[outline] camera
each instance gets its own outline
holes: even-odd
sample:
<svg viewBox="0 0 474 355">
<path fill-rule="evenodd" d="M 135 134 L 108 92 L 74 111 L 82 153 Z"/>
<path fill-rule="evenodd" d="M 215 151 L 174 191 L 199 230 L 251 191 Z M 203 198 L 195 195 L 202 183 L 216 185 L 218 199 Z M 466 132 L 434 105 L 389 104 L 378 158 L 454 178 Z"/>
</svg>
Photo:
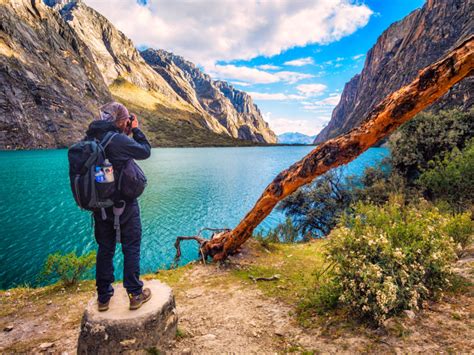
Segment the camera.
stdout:
<svg viewBox="0 0 474 355">
<path fill-rule="evenodd" d="M 133 114 L 132 114 L 130 115 L 129 116 L 129 122 L 127 123 L 127 127 L 131 128 L 132 124 L 132 123 L 136 118 L 137 117 Z"/>
</svg>

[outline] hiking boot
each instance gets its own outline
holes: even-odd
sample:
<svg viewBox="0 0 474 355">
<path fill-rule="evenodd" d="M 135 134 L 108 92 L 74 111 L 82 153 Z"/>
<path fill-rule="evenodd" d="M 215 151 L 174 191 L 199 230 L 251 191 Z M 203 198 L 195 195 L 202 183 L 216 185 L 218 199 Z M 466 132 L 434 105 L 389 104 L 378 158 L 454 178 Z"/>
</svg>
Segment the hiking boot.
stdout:
<svg viewBox="0 0 474 355">
<path fill-rule="evenodd" d="M 131 310 L 135 310 L 141 307 L 143 303 L 147 302 L 151 297 L 151 290 L 148 288 L 144 288 L 141 294 L 135 295 L 129 294 L 130 305 L 129 309 Z"/>
<path fill-rule="evenodd" d="M 98 311 L 101 312 L 107 311 L 109 308 L 110 298 L 107 302 L 103 303 L 102 304 L 99 300 L 98 303 Z"/>
</svg>

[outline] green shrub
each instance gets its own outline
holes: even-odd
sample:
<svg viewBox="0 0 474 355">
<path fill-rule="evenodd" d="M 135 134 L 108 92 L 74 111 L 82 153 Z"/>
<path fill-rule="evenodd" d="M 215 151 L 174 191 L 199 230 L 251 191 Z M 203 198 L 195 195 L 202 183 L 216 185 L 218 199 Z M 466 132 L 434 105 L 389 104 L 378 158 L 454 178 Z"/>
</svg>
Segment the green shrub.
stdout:
<svg viewBox="0 0 474 355">
<path fill-rule="evenodd" d="M 309 290 L 303 299 L 298 303 L 297 308 L 298 319 L 305 325 L 305 320 L 311 319 L 311 315 L 315 313 L 319 315 L 322 315 L 336 308 L 339 303 L 339 299 L 341 295 L 342 290 L 339 284 L 337 283 L 335 278 L 328 277 L 324 279 L 319 279 L 315 287 Z"/>
<path fill-rule="evenodd" d="M 354 177 L 354 189 L 357 201 L 370 202 L 380 205 L 386 203 L 392 194 L 398 194 L 403 195 L 407 198 L 416 196 L 418 194 L 407 186 L 406 179 L 391 167 L 391 158 L 385 158 L 380 163 L 373 167 L 367 167 L 360 178 Z"/>
<path fill-rule="evenodd" d="M 455 210 L 460 211 L 464 209 L 468 209 L 474 202 L 474 139 L 471 139 L 463 151 L 458 150 L 460 149 L 455 148 L 443 158 L 437 157 L 433 160 L 429 162 L 428 167 L 421 175 L 419 179 L 419 183 L 429 194 L 434 199 L 439 199 L 447 201 Z"/>
<path fill-rule="evenodd" d="M 471 212 L 466 212 L 461 214 L 457 214 L 448 220 L 444 227 L 444 231 L 449 237 L 453 238 L 454 242 L 458 245 L 458 250 L 462 250 L 468 246 L 473 242 L 474 230 L 474 222 L 471 217 Z"/>
<path fill-rule="evenodd" d="M 341 168 L 330 171 L 316 179 L 312 184 L 302 187 L 279 203 L 278 209 L 284 211 L 287 217 L 291 217 L 294 223 L 302 235 L 308 235 L 323 236 L 327 235 L 336 224 L 338 219 L 350 205 L 354 201 L 353 196 L 353 185 L 345 177 Z"/>
<path fill-rule="evenodd" d="M 422 112 L 401 127 L 390 137 L 389 144 L 391 150 L 392 164 L 395 170 L 410 181 L 416 179 L 422 170 L 426 169 L 428 162 L 438 156 L 450 151 L 454 148 L 462 149 L 470 138 L 474 136 L 474 108 L 467 112 L 463 112 L 457 109 L 435 112 Z"/>
<path fill-rule="evenodd" d="M 261 243 L 261 246 L 268 247 L 270 243 L 293 243 L 303 240 L 299 236 L 299 232 L 296 226 L 292 222 L 291 218 L 287 217 L 284 223 L 281 223 L 274 228 L 269 230 L 266 234 L 259 232 L 254 235 L 254 238 Z"/>
<path fill-rule="evenodd" d="M 344 217 L 338 227 L 330 234 L 328 246 L 328 261 L 335 264 L 332 274 L 332 284 L 341 288 L 334 294 L 340 293 L 338 301 L 358 317 L 380 324 L 388 317 L 407 309 L 416 310 L 422 306 L 423 299 L 435 299 L 448 287 L 451 274 L 451 263 L 456 257 L 454 240 L 450 237 L 457 233 L 464 236 L 465 230 L 457 227 L 456 219 L 460 217 L 443 214 L 434 207 L 425 201 L 407 206 L 400 196 L 393 196 L 383 207 L 360 203 L 355 206 L 355 213 Z M 325 290 L 315 295 L 326 305 L 333 303 L 324 301 L 329 291 Z"/>
<path fill-rule="evenodd" d="M 96 253 L 93 251 L 81 256 L 79 256 L 73 252 L 63 255 L 59 252 L 49 255 L 44 264 L 42 273 L 43 277 L 52 277 L 60 280 L 67 287 L 75 285 L 85 274 L 88 271 L 95 265 Z"/>
</svg>

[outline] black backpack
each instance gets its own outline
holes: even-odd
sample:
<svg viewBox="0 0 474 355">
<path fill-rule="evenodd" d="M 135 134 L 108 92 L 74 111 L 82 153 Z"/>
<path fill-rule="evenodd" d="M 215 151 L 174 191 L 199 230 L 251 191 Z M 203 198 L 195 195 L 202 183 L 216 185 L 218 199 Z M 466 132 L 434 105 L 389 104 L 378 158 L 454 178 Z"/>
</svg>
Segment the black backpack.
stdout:
<svg viewBox="0 0 474 355">
<path fill-rule="evenodd" d="M 119 195 L 127 200 L 132 200 L 139 197 L 143 193 L 145 188 L 147 185 L 147 180 L 145 174 L 139 166 L 133 159 L 129 159 L 123 166 L 119 176 L 118 181 L 117 188 L 119 192 Z"/>
<path fill-rule="evenodd" d="M 95 170 L 96 166 L 102 166 L 106 158 L 105 149 L 110 142 L 117 133 L 115 132 L 108 132 L 100 142 L 97 140 L 83 140 L 71 146 L 68 151 L 69 169 L 69 173 L 71 188 L 74 198 L 79 207 L 86 210 L 94 211 L 113 206 L 114 202 L 112 199 L 116 189 L 115 182 L 105 183 L 99 183 L 95 181 Z"/>
</svg>

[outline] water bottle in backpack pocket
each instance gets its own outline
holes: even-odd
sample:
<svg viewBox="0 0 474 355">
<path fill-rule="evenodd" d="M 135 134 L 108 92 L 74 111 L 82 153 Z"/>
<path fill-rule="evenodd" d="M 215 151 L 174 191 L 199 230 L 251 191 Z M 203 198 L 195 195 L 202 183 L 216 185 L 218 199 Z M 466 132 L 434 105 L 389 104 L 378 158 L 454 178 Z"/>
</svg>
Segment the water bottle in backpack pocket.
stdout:
<svg viewBox="0 0 474 355">
<path fill-rule="evenodd" d="M 110 178 L 103 170 L 110 167 L 105 154 L 105 149 L 112 139 L 117 133 L 113 132 L 108 132 L 101 142 L 94 140 L 84 140 L 77 143 L 70 147 L 68 152 L 69 168 L 69 174 L 72 193 L 76 202 L 80 208 L 88 210 L 95 211 L 112 206 L 114 203 L 111 198 L 114 194 L 116 189 L 114 181 L 107 181 L 107 176 Z"/>
<path fill-rule="evenodd" d="M 107 199 L 112 197 L 116 191 L 114 175 L 113 174 L 113 167 L 109 160 L 105 159 L 102 166 L 96 166 L 95 181 L 95 185 L 100 199 Z"/>
</svg>

